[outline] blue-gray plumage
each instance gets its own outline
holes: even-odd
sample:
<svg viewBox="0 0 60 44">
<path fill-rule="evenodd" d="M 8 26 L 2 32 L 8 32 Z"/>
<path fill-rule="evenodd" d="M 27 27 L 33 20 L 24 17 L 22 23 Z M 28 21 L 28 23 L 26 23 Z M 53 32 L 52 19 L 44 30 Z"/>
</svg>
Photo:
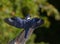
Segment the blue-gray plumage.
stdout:
<svg viewBox="0 0 60 44">
<path fill-rule="evenodd" d="M 24 19 L 22 19 L 18 17 L 6 18 L 4 19 L 6 23 L 7 23 L 18 28 L 24 28 L 25 30 L 25 38 L 26 38 L 29 31 L 29 28 L 31 28 L 35 29 L 43 23 L 43 20 L 38 18 L 35 18 L 31 19 L 29 15 Z"/>
</svg>

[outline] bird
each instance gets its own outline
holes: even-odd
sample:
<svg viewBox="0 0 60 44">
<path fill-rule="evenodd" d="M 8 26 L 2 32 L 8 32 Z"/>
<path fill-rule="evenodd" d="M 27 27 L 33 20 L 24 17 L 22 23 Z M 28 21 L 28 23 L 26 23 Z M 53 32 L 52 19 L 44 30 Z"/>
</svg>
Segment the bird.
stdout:
<svg viewBox="0 0 60 44">
<path fill-rule="evenodd" d="M 8 24 L 17 28 L 23 28 L 25 31 L 25 36 L 23 37 L 27 38 L 29 30 L 29 28 L 36 29 L 37 28 L 42 24 L 43 24 L 44 21 L 40 18 L 32 18 L 32 20 L 30 15 L 28 15 L 24 18 L 26 19 L 23 19 L 19 17 L 14 16 L 14 17 L 9 18 L 5 18 L 4 21 Z"/>
</svg>

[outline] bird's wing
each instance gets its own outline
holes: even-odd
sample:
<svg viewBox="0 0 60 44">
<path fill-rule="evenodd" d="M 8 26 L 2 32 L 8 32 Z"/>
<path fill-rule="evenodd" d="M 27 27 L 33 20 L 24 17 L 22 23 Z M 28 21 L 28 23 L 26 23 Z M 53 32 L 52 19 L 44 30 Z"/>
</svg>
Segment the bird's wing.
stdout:
<svg viewBox="0 0 60 44">
<path fill-rule="evenodd" d="M 17 17 L 14 17 L 10 18 L 5 18 L 4 21 L 10 25 L 18 28 L 22 28 L 23 26 L 23 19 L 21 19 Z"/>
<path fill-rule="evenodd" d="M 31 24 L 29 24 L 33 27 L 32 28 L 36 29 L 37 28 L 42 24 L 44 23 L 43 19 L 36 18 L 32 18 L 34 19 L 30 20 Z"/>
</svg>

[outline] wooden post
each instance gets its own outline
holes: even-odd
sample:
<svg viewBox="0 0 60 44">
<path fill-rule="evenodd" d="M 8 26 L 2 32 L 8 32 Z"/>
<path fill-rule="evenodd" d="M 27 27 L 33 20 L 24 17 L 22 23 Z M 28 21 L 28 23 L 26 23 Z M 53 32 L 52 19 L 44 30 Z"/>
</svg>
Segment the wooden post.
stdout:
<svg viewBox="0 0 60 44">
<path fill-rule="evenodd" d="M 25 36 L 25 30 L 24 30 L 14 39 L 8 42 L 10 43 L 7 44 L 26 44 L 26 42 L 29 38 L 33 32 L 35 30 L 31 28 L 29 28 L 29 31 L 26 39 L 24 36 Z"/>
</svg>

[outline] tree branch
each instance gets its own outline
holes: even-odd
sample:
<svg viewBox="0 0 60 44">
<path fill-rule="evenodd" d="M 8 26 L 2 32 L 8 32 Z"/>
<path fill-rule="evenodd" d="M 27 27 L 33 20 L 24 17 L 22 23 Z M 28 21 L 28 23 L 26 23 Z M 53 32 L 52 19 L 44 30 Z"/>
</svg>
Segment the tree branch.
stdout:
<svg viewBox="0 0 60 44">
<path fill-rule="evenodd" d="M 26 44 L 26 42 L 29 38 L 33 32 L 35 30 L 31 28 L 29 28 L 29 31 L 26 39 L 24 36 L 25 36 L 25 30 L 22 31 L 15 39 L 11 40 L 8 44 Z"/>
</svg>

